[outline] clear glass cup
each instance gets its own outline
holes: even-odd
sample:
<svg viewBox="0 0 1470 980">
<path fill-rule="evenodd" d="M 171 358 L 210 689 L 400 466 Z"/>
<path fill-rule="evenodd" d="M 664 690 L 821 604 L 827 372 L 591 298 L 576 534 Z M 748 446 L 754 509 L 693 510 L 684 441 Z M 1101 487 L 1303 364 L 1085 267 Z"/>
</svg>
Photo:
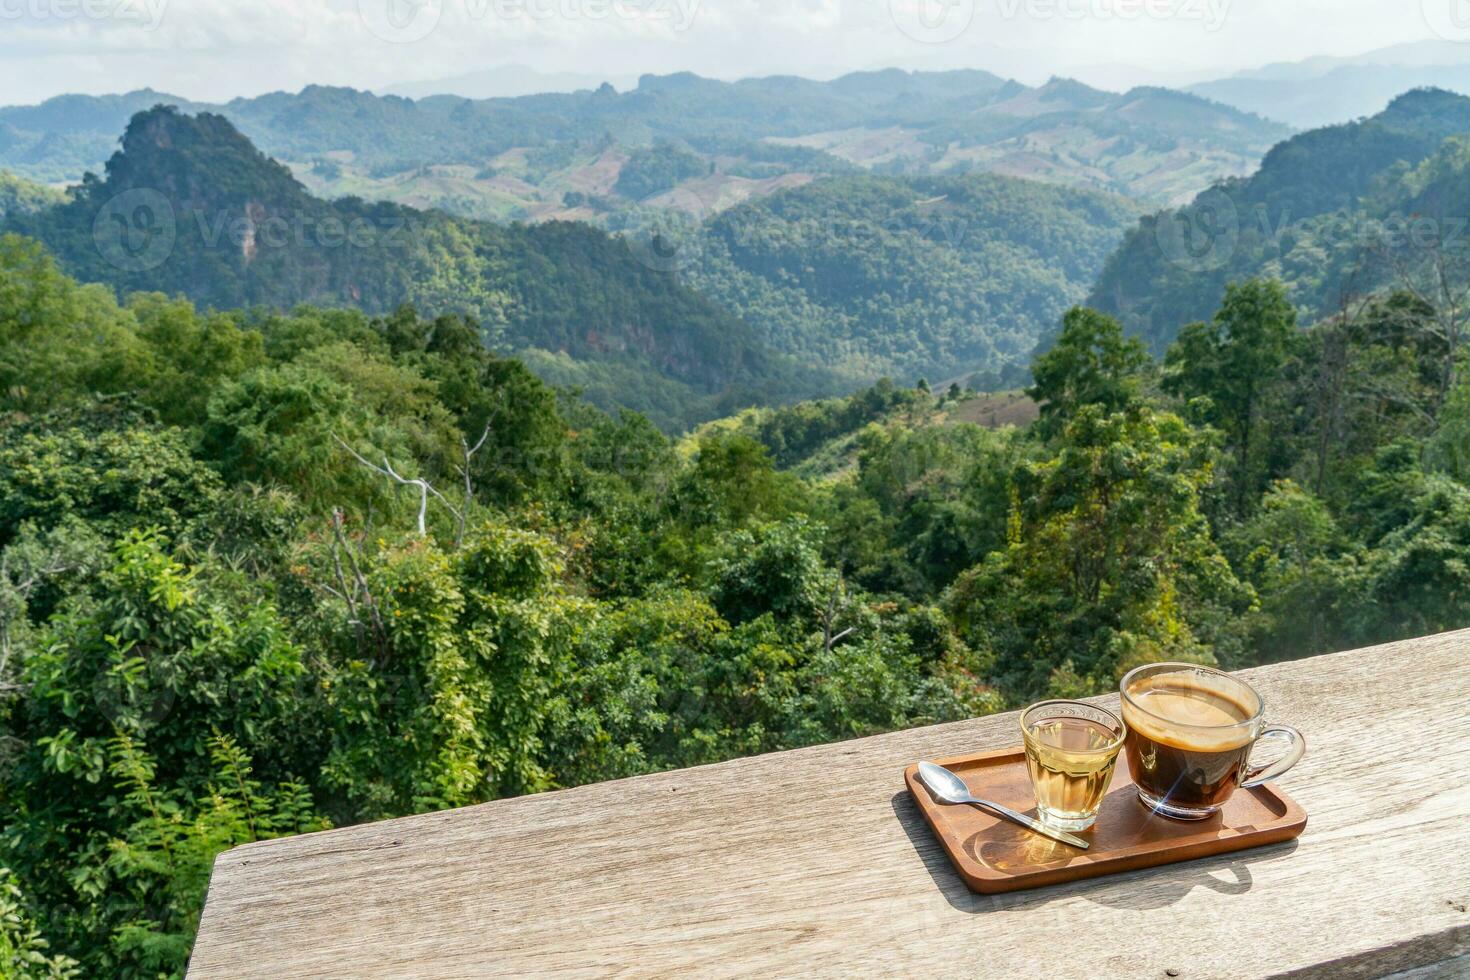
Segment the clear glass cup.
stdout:
<svg viewBox="0 0 1470 980">
<path fill-rule="evenodd" d="M 1305 753 L 1305 739 L 1294 727 L 1264 723 L 1265 702 L 1259 693 L 1245 681 L 1214 668 L 1184 663 L 1158 663 L 1135 668 L 1121 682 L 1122 713 L 1127 725 L 1126 751 L 1130 772 L 1142 803 L 1156 813 L 1180 820 L 1203 820 L 1217 813 L 1237 788 L 1249 788 L 1274 779 L 1289 770 Z M 1283 751 L 1275 760 L 1261 765 L 1251 764 L 1251 752 L 1261 740 L 1282 743 Z"/>
<path fill-rule="evenodd" d="M 1111 712 L 1084 702 L 1051 699 L 1031 706 L 1021 713 L 1020 720 L 1029 774 L 1037 800 L 1038 817 L 1044 822 L 1063 831 L 1083 831 L 1092 827 L 1113 775 L 1127 729 L 1123 720 Z"/>
</svg>

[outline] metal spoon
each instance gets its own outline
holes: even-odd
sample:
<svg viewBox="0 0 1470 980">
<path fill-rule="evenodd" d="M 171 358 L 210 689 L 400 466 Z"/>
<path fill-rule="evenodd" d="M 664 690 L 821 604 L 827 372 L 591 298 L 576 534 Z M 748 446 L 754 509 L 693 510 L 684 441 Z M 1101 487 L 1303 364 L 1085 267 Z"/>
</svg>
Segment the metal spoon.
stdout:
<svg viewBox="0 0 1470 980">
<path fill-rule="evenodd" d="M 1088 841 L 1063 831 L 1050 827 L 1039 821 L 1006 807 L 971 795 L 965 783 L 954 772 L 929 762 L 919 762 L 918 767 L 919 778 L 940 801 L 949 804 L 969 804 L 978 806 L 1042 835 L 1082 849 L 1090 847 Z"/>
</svg>

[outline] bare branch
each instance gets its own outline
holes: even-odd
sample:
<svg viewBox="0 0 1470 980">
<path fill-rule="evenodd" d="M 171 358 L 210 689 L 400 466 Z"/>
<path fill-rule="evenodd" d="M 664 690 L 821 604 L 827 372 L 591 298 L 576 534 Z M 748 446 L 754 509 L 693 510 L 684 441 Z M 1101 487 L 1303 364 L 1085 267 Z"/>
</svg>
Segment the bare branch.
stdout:
<svg viewBox="0 0 1470 980">
<path fill-rule="evenodd" d="M 463 452 L 463 464 L 459 467 L 464 483 L 464 510 L 458 514 L 458 523 L 456 539 L 456 548 L 462 543 L 465 534 L 466 516 L 469 509 L 475 500 L 471 474 L 471 465 L 473 457 L 487 442 L 491 434 L 494 421 L 499 413 L 498 407 L 487 419 L 481 435 L 473 447 L 468 444 L 468 440 L 461 434 L 461 444 Z"/>
<path fill-rule="evenodd" d="M 406 478 L 395 470 L 385 453 L 381 467 L 373 463 L 354 450 L 351 446 L 334 433 L 333 438 L 363 466 L 404 486 L 410 486 L 418 490 L 420 497 L 419 509 L 417 519 L 417 530 L 420 537 L 427 537 L 427 512 L 430 495 L 439 500 L 457 519 L 462 527 L 464 520 L 463 514 L 455 507 L 424 478 Z"/>
</svg>

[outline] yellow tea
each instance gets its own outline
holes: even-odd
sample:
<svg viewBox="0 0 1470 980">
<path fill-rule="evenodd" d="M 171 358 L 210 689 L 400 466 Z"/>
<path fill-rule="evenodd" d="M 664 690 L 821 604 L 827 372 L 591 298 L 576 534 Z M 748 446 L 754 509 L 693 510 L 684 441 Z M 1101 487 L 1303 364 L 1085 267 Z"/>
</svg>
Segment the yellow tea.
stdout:
<svg viewBox="0 0 1470 980">
<path fill-rule="evenodd" d="M 1053 701 L 1032 706 L 1021 717 L 1029 773 L 1038 804 L 1038 815 L 1043 821 L 1064 830 L 1084 830 L 1092 826 L 1112 778 L 1125 732 L 1122 722 L 1107 711 L 1084 703 Z"/>
</svg>

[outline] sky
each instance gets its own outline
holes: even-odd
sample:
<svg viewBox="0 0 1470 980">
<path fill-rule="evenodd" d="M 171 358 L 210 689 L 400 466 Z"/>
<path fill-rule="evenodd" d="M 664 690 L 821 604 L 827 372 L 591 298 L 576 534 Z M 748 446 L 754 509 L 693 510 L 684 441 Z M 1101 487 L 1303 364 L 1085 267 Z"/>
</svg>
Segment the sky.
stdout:
<svg viewBox="0 0 1470 980">
<path fill-rule="evenodd" d="M 785 73 L 827 79 L 847 71 L 891 67 L 918 69 L 981 68 L 1031 84 L 1062 74 L 1112 89 L 1142 83 L 1181 85 L 1271 63 L 1324 55 L 1346 56 L 1400 43 L 1440 38 L 1463 43 L 1470 61 L 1470 0 L 0 0 L 0 104 L 27 104 L 66 92 L 100 94 L 146 87 L 208 102 L 324 83 L 371 89 L 510 66 L 617 81 L 683 70 L 723 79 Z"/>
</svg>

